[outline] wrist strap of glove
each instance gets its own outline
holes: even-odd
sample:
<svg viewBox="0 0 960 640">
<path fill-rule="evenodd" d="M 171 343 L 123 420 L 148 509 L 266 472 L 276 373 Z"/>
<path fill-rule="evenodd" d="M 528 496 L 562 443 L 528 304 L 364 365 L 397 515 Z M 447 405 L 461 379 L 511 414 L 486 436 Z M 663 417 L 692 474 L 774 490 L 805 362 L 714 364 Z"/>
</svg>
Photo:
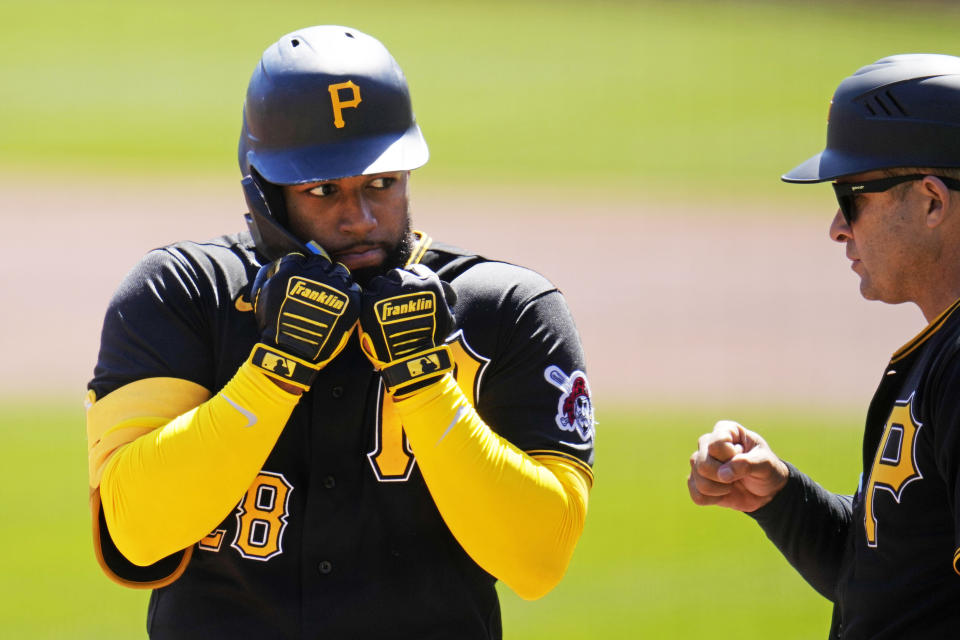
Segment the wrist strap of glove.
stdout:
<svg viewBox="0 0 960 640">
<path fill-rule="evenodd" d="M 274 347 L 259 342 L 253 348 L 248 359 L 249 362 L 269 376 L 294 385 L 308 391 L 318 370 L 315 364 L 291 355 Z"/>
<path fill-rule="evenodd" d="M 453 371 L 453 362 L 448 345 L 443 345 L 421 352 L 401 360 L 393 362 L 381 370 L 381 374 L 388 392 L 397 397 L 424 387 L 437 380 L 445 374 Z"/>
</svg>

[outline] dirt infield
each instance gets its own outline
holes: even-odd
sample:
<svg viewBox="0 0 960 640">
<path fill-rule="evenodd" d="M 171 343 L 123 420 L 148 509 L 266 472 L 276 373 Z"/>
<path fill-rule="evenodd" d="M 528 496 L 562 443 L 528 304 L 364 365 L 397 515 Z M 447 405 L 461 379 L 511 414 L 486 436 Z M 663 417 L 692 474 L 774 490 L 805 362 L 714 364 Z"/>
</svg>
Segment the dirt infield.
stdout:
<svg viewBox="0 0 960 640">
<path fill-rule="evenodd" d="M 583 337 L 593 393 L 600 402 L 647 401 L 721 405 L 801 403 L 865 406 L 889 354 L 923 327 L 923 318 L 914 306 L 891 307 L 863 301 L 841 248 L 826 239 L 826 219 L 758 208 L 701 214 L 682 204 L 578 201 L 574 203 L 504 190 L 466 195 L 422 190 L 414 194 L 414 223 L 436 238 L 529 266 L 546 275 L 565 292 Z M 0 282 L 8 310 L 1 339 L 8 366 L 0 368 L 5 397 L 47 392 L 81 395 L 95 360 L 103 309 L 121 277 L 147 249 L 180 239 L 202 239 L 241 228 L 243 204 L 238 184 L 230 178 L 188 183 L 170 179 L 48 182 L 9 178 L 0 184 L 6 197 L 0 246 L 5 263 Z"/>
</svg>

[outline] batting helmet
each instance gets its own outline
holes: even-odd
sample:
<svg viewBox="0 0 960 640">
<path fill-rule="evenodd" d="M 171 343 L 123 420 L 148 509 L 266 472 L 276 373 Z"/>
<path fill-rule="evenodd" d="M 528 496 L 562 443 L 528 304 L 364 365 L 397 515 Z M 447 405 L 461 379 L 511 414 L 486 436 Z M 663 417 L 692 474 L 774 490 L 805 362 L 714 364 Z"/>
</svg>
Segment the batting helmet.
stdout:
<svg viewBox="0 0 960 640">
<path fill-rule="evenodd" d="M 254 168 L 267 182 L 284 185 L 297 184 L 375 173 L 413 169 L 423 165 L 428 159 L 427 147 L 413 114 L 406 79 L 393 57 L 378 40 L 357 30 L 340 26 L 325 25 L 312 27 L 288 34 L 266 50 L 251 77 L 244 106 L 243 125 L 239 148 L 239 162 L 243 175 L 249 175 Z"/>
<path fill-rule="evenodd" d="M 377 39 L 349 27 L 325 25 L 306 28 L 286 35 L 266 50 L 252 75 L 245 100 L 238 158 L 250 211 L 246 219 L 259 250 L 270 258 L 304 247 L 285 230 L 286 212 L 278 185 L 302 184 L 353 176 L 414 169 L 426 163 L 429 155 L 427 145 L 415 120 L 405 76 L 387 49 Z M 266 203 L 250 201 L 262 194 Z"/>
<path fill-rule="evenodd" d="M 873 170 L 900 167 L 937 167 L 952 168 L 960 166 L 960 57 L 934 54 L 908 54 L 887 57 L 860 69 L 840 83 L 832 99 L 828 119 L 826 149 L 782 176 L 783 181 L 795 183 L 815 183 Z"/>
</svg>

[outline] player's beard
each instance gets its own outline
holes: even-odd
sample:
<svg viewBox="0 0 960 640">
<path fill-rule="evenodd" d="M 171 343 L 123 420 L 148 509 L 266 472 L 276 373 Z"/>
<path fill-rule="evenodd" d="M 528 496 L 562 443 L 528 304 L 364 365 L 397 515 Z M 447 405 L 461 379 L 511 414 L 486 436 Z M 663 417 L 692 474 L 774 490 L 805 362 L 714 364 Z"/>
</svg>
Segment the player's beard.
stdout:
<svg viewBox="0 0 960 640">
<path fill-rule="evenodd" d="M 395 268 L 404 266 L 412 253 L 413 247 L 413 235 L 411 231 L 411 216 L 407 212 L 404 230 L 399 241 L 392 246 L 384 248 L 386 252 L 386 257 L 380 265 L 360 268 L 351 271 L 351 275 L 354 281 L 362 287 L 366 287 L 374 277 L 381 275 Z"/>
</svg>

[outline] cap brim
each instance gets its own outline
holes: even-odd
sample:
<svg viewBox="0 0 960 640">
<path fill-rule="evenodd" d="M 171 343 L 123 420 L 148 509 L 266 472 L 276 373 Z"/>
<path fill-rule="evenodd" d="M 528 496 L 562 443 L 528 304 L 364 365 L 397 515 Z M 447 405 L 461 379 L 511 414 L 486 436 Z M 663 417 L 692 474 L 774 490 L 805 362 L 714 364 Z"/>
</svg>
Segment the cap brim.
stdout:
<svg viewBox="0 0 960 640">
<path fill-rule="evenodd" d="M 821 173 L 821 161 L 824 151 L 810 158 L 780 177 L 784 182 L 793 183 L 816 183 L 831 179 L 830 177 L 823 177 Z"/>
<path fill-rule="evenodd" d="M 338 144 L 328 144 L 321 147 L 311 147 L 278 151 L 247 151 L 247 162 L 268 182 L 281 185 L 301 184 L 343 178 L 353 176 L 415 169 L 426 163 L 429 157 L 429 151 L 418 125 L 414 124 L 404 132 L 374 136 L 359 140 L 355 139 Z"/>
<path fill-rule="evenodd" d="M 915 163 L 906 159 L 885 161 L 879 160 L 872 154 L 860 155 L 849 153 L 843 153 L 827 149 L 804 162 L 780 177 L 784 182 L 793 183 L 816 183 L 834 180 L 841 177 L 854 175 L 876 170 L 900 166 L 922 166 L 923 162 Z"/>
</svg>

